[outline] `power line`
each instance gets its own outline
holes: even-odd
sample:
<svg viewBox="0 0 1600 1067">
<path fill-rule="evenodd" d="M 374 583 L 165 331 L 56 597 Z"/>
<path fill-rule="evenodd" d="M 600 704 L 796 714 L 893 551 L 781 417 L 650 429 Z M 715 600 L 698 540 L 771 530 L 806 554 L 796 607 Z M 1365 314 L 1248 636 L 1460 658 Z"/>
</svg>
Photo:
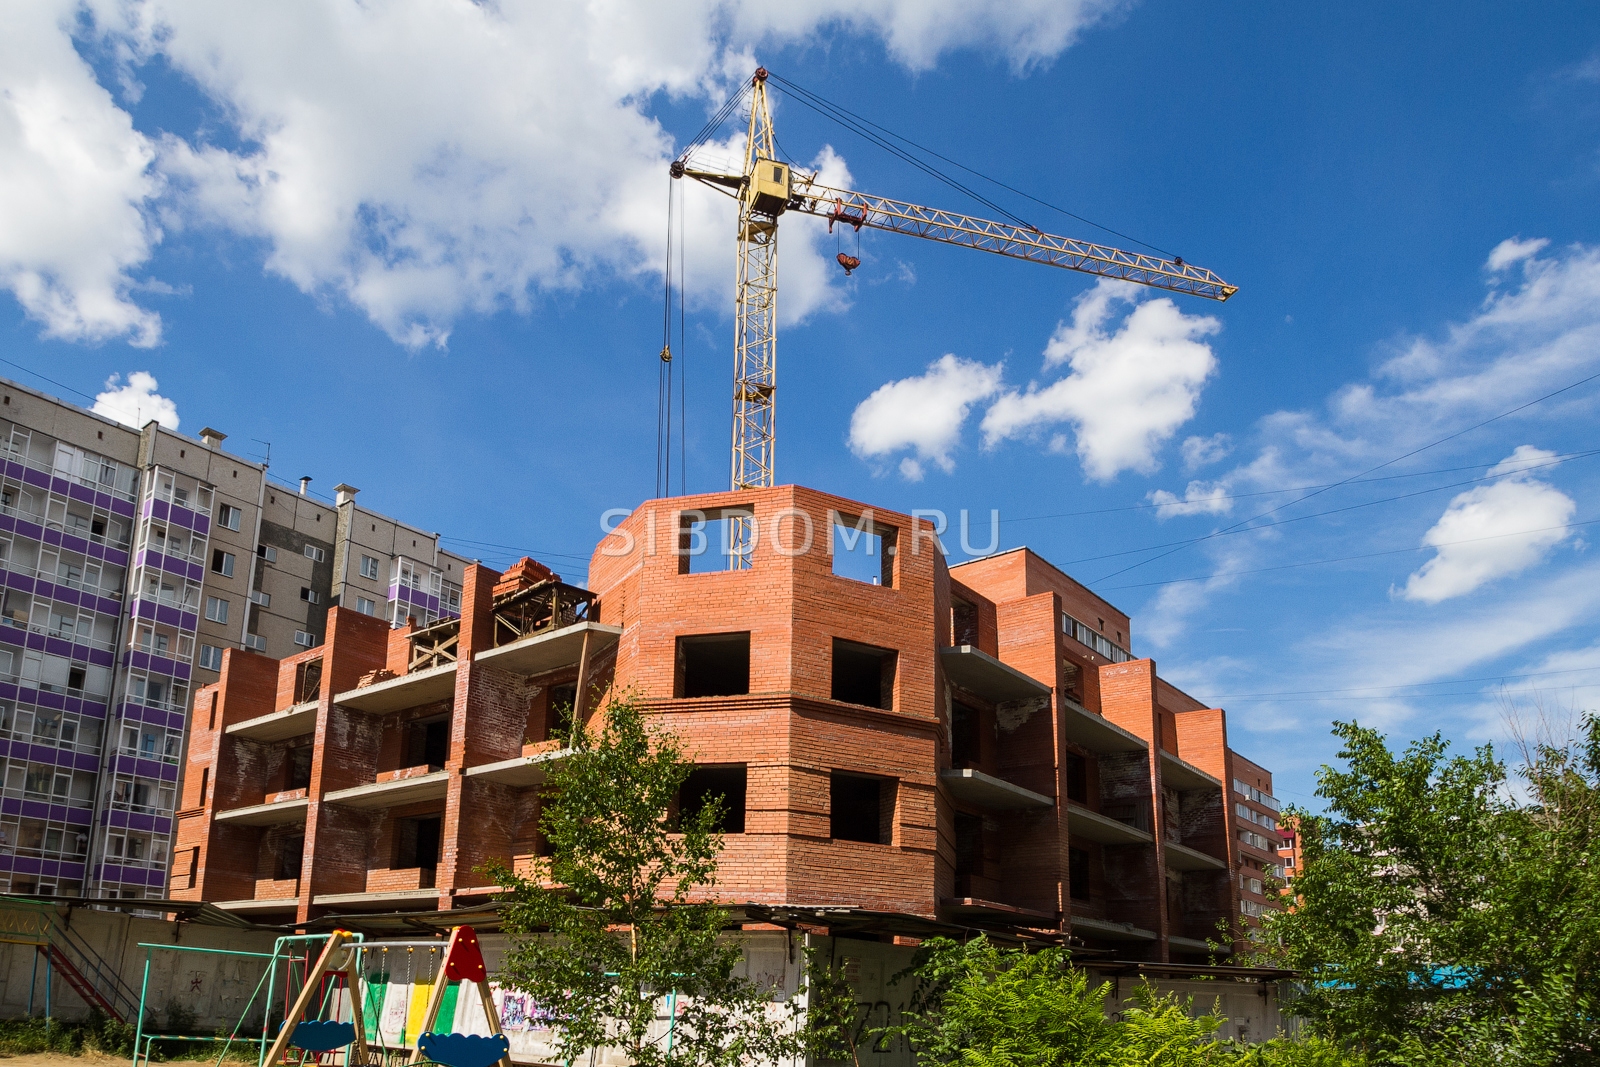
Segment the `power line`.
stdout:
<svg viewBox="0 0 1600 1067">
<path fill-rule="evenodd" d="M 83 397 L 94 402 L 97 398 L 73 387 L 60 382 L 22 365 L 0 357 L 0 361 L 62 389 Z"/>
<path fill-rule="evenodd" d="M 1207 575 L 1106 587 L 1104 591 L 1141 588 L 1205 581 L 1221 577 L 1263 573 L 1359 560 L 1397 554 L 1404 554 L 1430 550 L 1436 548 L 1553 531 L 1571 529 L 1600 523 L 1599 519 L 1588 521 L 1503 534 L 1402 548 L 1320 560 L 1307 561 L 1260 568 L 1218 572 Z"/>
<path fill-rule="evenodd" d="M 1175 500 L 1168 502 L 1158 502 L 1064 513 L 1002 518 L 1001 523 L 1032 521 L 1109 514 L 1132 511 L 1179 507 L 1192 501 Z M 1482 469 L 1486 464 L 1476 464 L 1355 480 L 1344 484 L 1367 484 L 1388 480 L 1400 480 L 1438 474 Z M 1318 483 L 1243 493 L 1229 493 L 1224 499 L 1229 501 L 1315 489 L 1333 488 L 1341 483 Z M 1554 455 L 1541 462 L 1489 477 L 1500 477 L 1513 473 L 1519 473 L 1561 463 L 1571 459 L 1584 458 L 1600 453 L 1600 449 Z"/>
<path fill-rule="evenodd" d="M 1306 515 L 1283 519 L 1246 528 L 1242 523 L 1201 537 L 1080 558 L 1062 563 L 1062 567 L 1166 548 L 1173 549 L 1144 562 L 1149 562 L 1196 543 L 1214 538 L 1275 528 L 1281 526 L 1444 491 L 1499 478 L 1505 475 L 1487 475 L 1477 478 L 1464 480 L 1426 489 L 1357 503 Z M 1095 586 L 1116 575 L 1135 568 L 1128 567 L 1084 584 Z M 1599 450 L 1587 455 L 1600 455 Z"/>
<path fill-rule="evenodd" d="M 1089 584 L 1094 584 L 1158 560 L 1192 545 L 1233 532 L 1255 521 L 1345 484 L 1351 482 L 1455 439 L 1554 397 L 1600 378 L 1600 371 L 1571 384 L 1519 405 L 1490 418 L 1434 441 L 1345 479 L 1241 521 L 1228 528 L 1186 541 L 1147 559 L 1102 576 Z"/>
</svg>

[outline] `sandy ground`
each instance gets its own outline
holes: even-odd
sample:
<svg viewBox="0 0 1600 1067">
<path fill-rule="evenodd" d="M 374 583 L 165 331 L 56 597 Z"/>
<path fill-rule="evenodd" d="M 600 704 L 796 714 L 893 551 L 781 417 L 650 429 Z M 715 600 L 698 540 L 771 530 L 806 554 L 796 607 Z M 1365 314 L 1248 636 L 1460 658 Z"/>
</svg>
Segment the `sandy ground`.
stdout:
<svg viewBox="0 0 1600 1067">
<path fill-rule="evenodd" d="M 86 1051 L 80 1056 L 73 1056 L 59 1053 L 38 1053 L 9 1056 L 0 1056 L 0 1063 L 7 1067 L 126 1067 L 128 1061 L 126 1057 L 110 1056 L 98 1052 Z"/>
</svg>

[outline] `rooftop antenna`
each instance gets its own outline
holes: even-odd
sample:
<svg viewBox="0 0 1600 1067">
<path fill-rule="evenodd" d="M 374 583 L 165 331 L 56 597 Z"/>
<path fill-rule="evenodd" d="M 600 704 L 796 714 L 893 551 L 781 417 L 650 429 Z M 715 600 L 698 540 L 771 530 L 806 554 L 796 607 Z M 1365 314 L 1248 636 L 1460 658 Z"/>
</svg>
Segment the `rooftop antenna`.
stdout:
<svg viewBox="0 0 1600 1067">
<path fill-rule="evenodd" d="M 265 452 L 262 458 L 264 467 L 270 467 L 270 460 L 271 442 L 260 439 L 251 439 L 256 443 L 262 443 L 265 447 Z"/>
</svg>

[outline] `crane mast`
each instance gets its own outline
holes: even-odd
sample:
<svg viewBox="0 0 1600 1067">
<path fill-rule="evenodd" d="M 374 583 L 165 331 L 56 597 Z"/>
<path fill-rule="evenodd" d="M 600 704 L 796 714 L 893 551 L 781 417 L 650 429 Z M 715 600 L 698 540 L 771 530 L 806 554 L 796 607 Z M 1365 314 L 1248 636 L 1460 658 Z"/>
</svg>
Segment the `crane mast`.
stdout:
<svg viewBox="0 0 1600 1067">
<path fill-rule="evenodd" d="M 730 485 L 734 491 L 774 485 L 776 364 L 777 240 L 779 216 L 790 209 L 826 218 L 830 224 L 880 229 L 1218 301 L 1225 301 L 1238 290 L 1209 270 L 1184 262 L 1046 233 L 1030 226 L 998 222 L 819 184 L 815 175 L 796 174 L 778 157 L 767 92 L 768 71 L 758 67 L 750 83 L 751 99 L 743 171 L 736 174 L 690 168 L 682 156 L 671 165 L 672 178 L 690 177 L 718 188 L 738 201 L 733 419 Z M 730 542 L 730 568 L 749 568 L 753 543 L 750 516 L 732 518 Z"/>
</svg>

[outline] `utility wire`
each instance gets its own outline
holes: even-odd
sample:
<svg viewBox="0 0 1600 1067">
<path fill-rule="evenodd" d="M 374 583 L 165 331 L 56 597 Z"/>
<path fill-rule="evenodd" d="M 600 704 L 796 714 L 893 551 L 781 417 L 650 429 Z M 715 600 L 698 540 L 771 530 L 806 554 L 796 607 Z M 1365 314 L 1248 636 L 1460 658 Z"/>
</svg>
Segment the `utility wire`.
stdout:
<svg viewBox="0 0 1600 1067">
<path fill-rule="evenodd" d="M 1365 501 L 1311 514 L 1283 519 L 1246 528 L 1242 523 L 1202 537 L 1119 551 L 1067 561 L 1060 566 L 1068 566 L 1167 548 L 1172 550 L 1150 558 L 1157 559 L 1190 545 L 1213 538 L 1258 531 L 1425 495 L 1505 477 L 1505 475 L 1486 475 L 1479 477 L 1422 490 Z M 1114 575 L 1134 568 L 1129 567 L 1085 584 L 1098 585 Z M 1542 466 L 1555 465 L 1553 459 Z M 1518 471 L 1537 469 L 1535 465 Z M 1585 455 L 1600 455 L 1599 450 Z"/>
<path fill-rule="evenodd" d="M 83 397 L 94 402 L 97 398 L 78 389 L 57 381 L 27 367 L 7 359 L 0 358 L 0 361 L 62 389 Z"/>
<path fill-rule="evenodd" d="M 981 179 L 1048 209 L 1132 243 L 1137 244 L 1173 259 L 1173 253 L 1128 234 L 1096 222 L 1030 194 L 894 132 L 783 78 L 769 72 L 769 79 L 777 82 L 792 93 L 810 96 L 827 107 L 879 132 L 885 136 L 898 140 Z"/>
<path fill-rule="evenodd" d="M 1436 548 L 1539 533 L 1579 528 L 1600 523 L 1598 519 L 1581 522 L 1502 534 L 1422 545 L 1405 548 L 1373 552 L 1327 559 L 1306 561 L 1267 567 L 1218 572 L 1208 575 L 1105 587 L 1105 591 L 1154 587 L 1205 581 L 1221 577 L 1264 573 L 1431 550 Z"/>
<path fill-rule="evenodd" d="M 1156 502 L 1074 512 L 1002 518 L 1001 523 L 1023 522 L 1118 513 L 1132 511 L 1179 507 L 1191 502 L 1177 500 L 1168 502 Z M 1345 484 L 1368 484 L 1388 480 L 1400 480 L 1439 474 L 1481 469 L 1489 464 L 1478 463 L 1468 465 L 1356 480 Z M 1223 499 L 1229 501 L 1317 489 L 1332 488 L 1339 483 L 1318 483 L 1242 493 L 1230 493 Z M 1519 468 L 1508 473 L 1518 473 L 1600 453 L 1599 449 L 1553 455 L 1548 461 Z"/>
<path fill-rule="evenodd" d="M 1357 474 L 1245 519 L 1220 531 L 1178 543 L 1167 550 L 1149 558 L 1104 575 L 1087 584 L 1092 585 L 1143 566 L 1195 544 L 1236 532 L 1257 520 L 1388 467 L 1543 402 L 1551 398 L 1600 378 L 1600 371 L 1578 381 L 1519 405 L 1483 421 L 1431 442 Z"/>
</svg>

